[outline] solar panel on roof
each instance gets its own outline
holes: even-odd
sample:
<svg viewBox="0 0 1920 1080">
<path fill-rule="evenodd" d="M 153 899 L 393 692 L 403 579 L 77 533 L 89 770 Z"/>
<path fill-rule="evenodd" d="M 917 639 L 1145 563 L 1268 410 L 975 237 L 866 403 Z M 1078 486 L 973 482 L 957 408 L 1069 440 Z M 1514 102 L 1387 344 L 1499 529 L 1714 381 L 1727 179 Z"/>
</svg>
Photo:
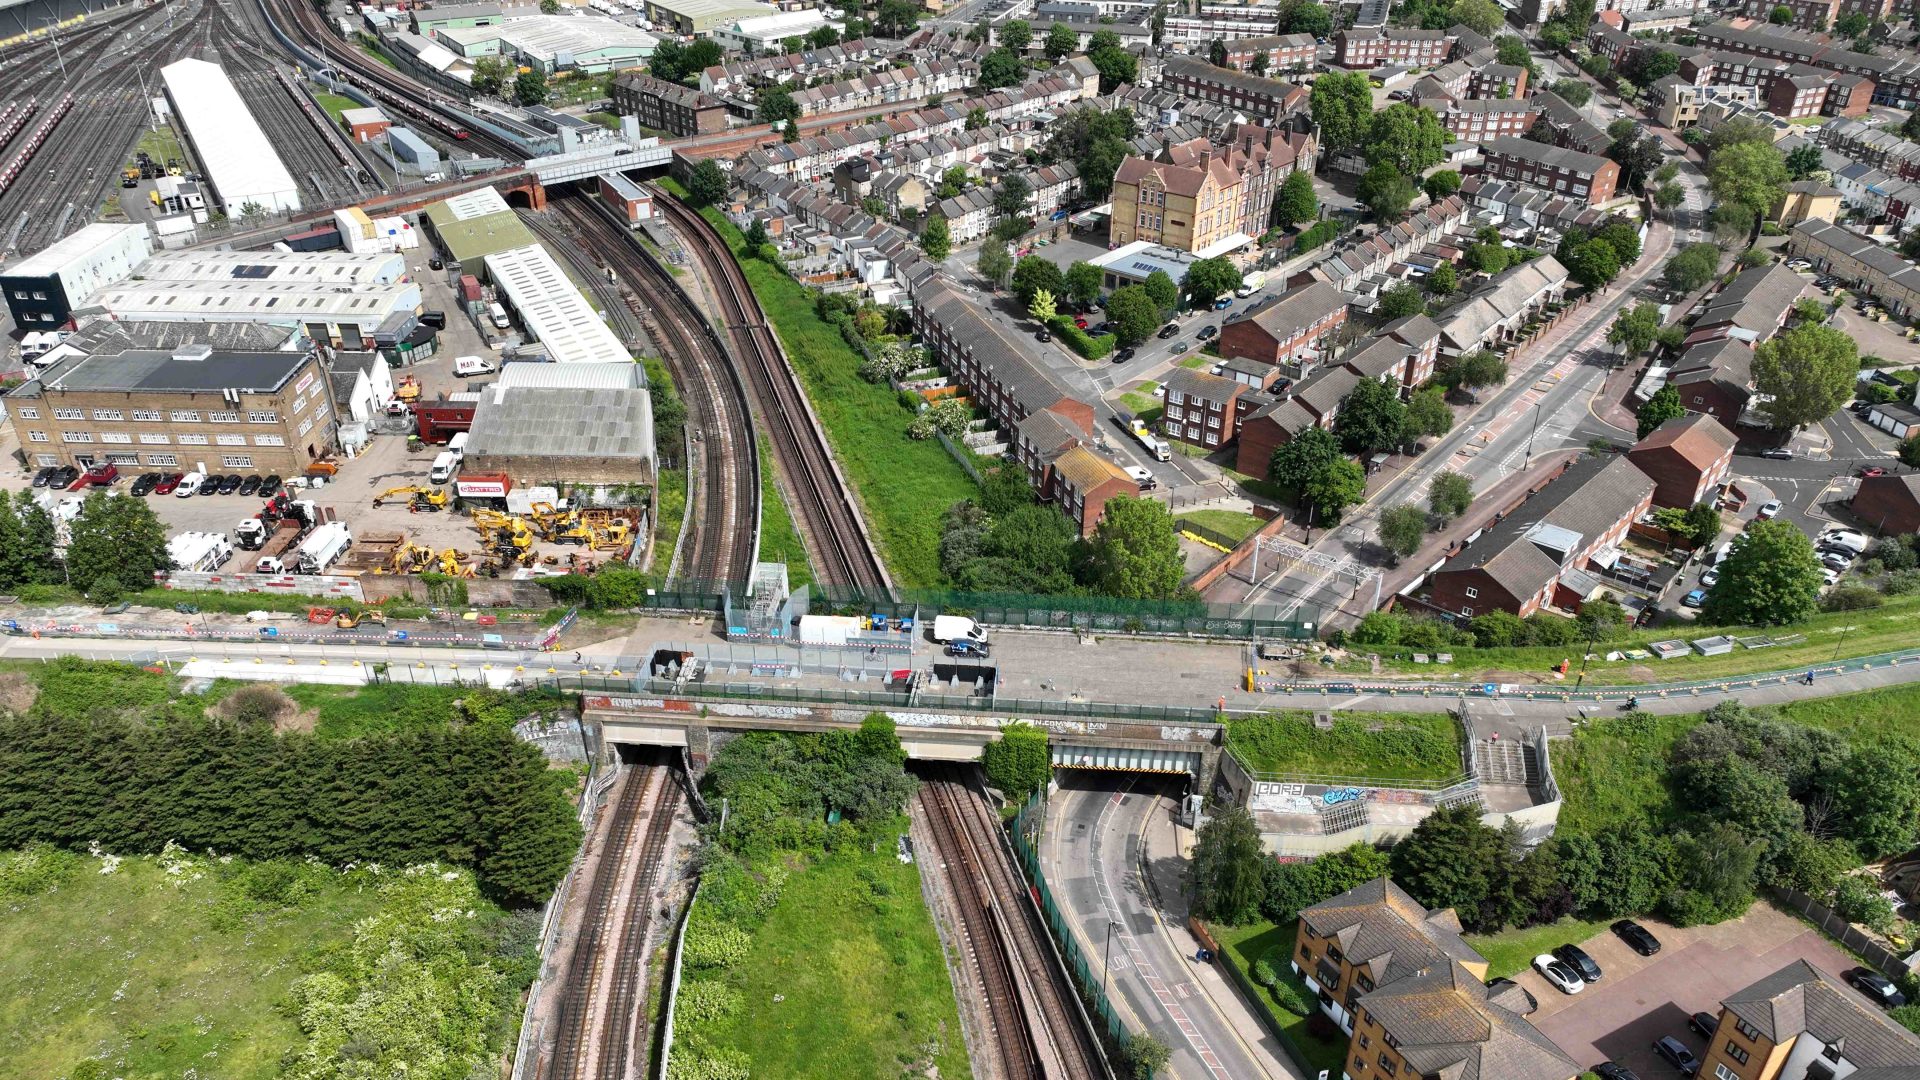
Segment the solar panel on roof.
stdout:
<svg viewBox="0 0 1920 1080">
<path fill-rule="evenodd" d="M 230 268 L 231 277 L 245 279 L 263 279 L 272 275 L 273 268 L 267 265 L 255 264 L 237 264 Z"/>
</svg>

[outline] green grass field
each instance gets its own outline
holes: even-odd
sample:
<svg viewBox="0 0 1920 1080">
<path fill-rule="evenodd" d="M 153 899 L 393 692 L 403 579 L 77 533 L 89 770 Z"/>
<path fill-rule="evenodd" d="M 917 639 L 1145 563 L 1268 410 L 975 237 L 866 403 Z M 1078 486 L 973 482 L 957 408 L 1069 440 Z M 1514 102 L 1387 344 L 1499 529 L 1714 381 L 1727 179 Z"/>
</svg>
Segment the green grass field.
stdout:
<svg viewBox="0 0 1920 1080">
<path fill-rule="evenodd" d="M 1211 927 L 1229 963 L 1245 977 L 1249 985 L 1259 985 L 1251 976 L 1252 964 L 1262 957 L 1271 955 L 1271 962 L 1278 972 L 1287 970 L 1286 963 L 1294 942 L 1294 928 L 1279 928 L 1270 922 L 1261 921 L 1242 927 Z M 1252 996 L 1254 1006 L 1265 1010 L 1305 1057 L 1312 1068 L 1336 1070 L 1340 1067 L 1346 1050 L 1346 1040 L 1322 1040 L 1308 1032 L 1307 1019 L 1278 1006 L 1269 993 L 1263 991 Z"/>
<path fill-rule="evenodd" d="M 350 98 L 322 91 L 316 91 L 313 96 L 316 101 L 336 123 L 340 122 L 343 111 L 361 107 L 358 102 Z"/>
<path fill-rule="evenodd" d="M 1487 935 L 1467 935 L 1465 941 L 1489 961 L 1488 978 L 1509 977 L 1528 968 L 1534 957 L 1565 943 L 1578 943 L 1607 930 L 1610 921 L 1588 921 L 1565 917 L 1553 923 Z"/>
<path fill-rule="evenodd" d="M 939 517 L 955 502 L 971 497 L 979 489 L 935 440 L 909 440 L 904 432 L 912 418 L 885 383 L 874 384 L 858 376 L 860 358 L 835 327 L 816 316 L 812 291 L 760 259 L 740 260 L 752 289 L 772 322 L 846 476 L 851 482 L 875 540 L 896 583 L 905 587 L 935 587 L 943 583 L 938 559 Z M 737 253 L 744 245 L 738 229 L 710 207 L 702 211 Z"/>
<path fill-rule="evenodd" d="M 705 1032 L 712 1045 L 740 1050 L 750 1056 L 753 1076 L 832 1079 L 917 1074 L 907 1065 L 930 1055 L 943 1080 L 959 1080 L 971 1074 L 945 957 L 921 895 L 917 866 L 900 864 L 887 844 L 878 853 L 834 856 L 791 875 L 767 921 L 755 932 L 745 961 L 728 969 L 730 980 L 743 995 L 743 1006 Z"/>
<path fill-rule="evenodd" d="M 347 885 L 327 886 L 295 908 L 272 914 L 251 914 L 234 923 L 219 916 L 229 890 L 211 878 L 194 881 L 171 880 L 151 859 L 127 859 L 112 875 L 101 875 L 98 860 L 84 859 L 82 868 L 55 891 L 0 904 L 0 956 L 6 956 L 7 979 L 0 981 L 0 1076 L 64 1079 L 87 1058 L 100 1058 L 106 1077 L 218 1077 L 224 1080 L 263 1080 L 280 1075 L 281 1057 L 304 1041 L 294 1020 L 281 1008 L 307 957 L 348 944 L 353 924 L 380 907 L 376 893 Z"/>
<path fill-rule="evenodd" d="M 1335 713 L 1331 731 L 1321 731 L 1312 726 L 1312 712 L 1302 710 L 1228 719 L 1229 747 L 1250 769 L 1263 773 L 1301 774 L 1328 777 L 1440 781 L 1461 774 L 1460 737 L 1456 722 L 1447 714 L 1401 713 Z"/>
<path fill-rule="evenodd" d="M 757 435 L 762 466 L 761 479 L 762 508 L 760 552 L 760 561 L 783 562 L 787 565 L 789 588 L 794 589 L 813 584 L 814 578 L 807 551 L 778 486 L 778 464 L 774 459 L 770 442 L 764 432 Z"/>
<path fill-rule="evenodd" d="M 1252 514 L 1236 511 L 1211 509 L 1188 512 L 1177 516 L 1176 522 L 1183 523 L 1189 522 L 1231 537 L 1238 541 L 1243 540 L 1258 530 L 1266 522 Z"/>
</svg>

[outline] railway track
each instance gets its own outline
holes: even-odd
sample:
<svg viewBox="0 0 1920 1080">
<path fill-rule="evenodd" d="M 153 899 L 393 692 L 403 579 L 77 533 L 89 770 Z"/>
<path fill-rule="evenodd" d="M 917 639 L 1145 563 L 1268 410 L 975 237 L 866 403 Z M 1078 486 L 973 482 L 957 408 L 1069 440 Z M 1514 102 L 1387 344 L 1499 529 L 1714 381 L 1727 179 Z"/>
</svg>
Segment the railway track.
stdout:
<svg viewBox="0 0 1920 1080">
<path fill-rule="evenodd" d="M 608 820 L 608 836 L 588 893 L 579 937 L 569 965 L 554 1048 L 537 1073 L 545 1080 L 623 1080 L 644 1074 L 650 1040 L 640 994 L 646 973 L 647 941 L 654 910 L 653 895 L 682 795 L 669 766 L 628 767 Z"/>
<path fill-rule="evenodd" d="M 737 261 L 721 237 L 703 217 L 667 193 L 656 189 L 654 204 L 666 213 L 703 269 L 719 305 L 724 338 L 745 375 L 761 421 L 768 432 L 790 491 L 794 521 L 807 545 L 818 577 L 825 584 L 884 590 L 891 583 L 806 397 Z"/>
<path fill-rule="evenodd" d="M 1027 897 L 1027 886 L 1000 840 L 998 818 L 955 766 L 930 766 L 916 799 L 932 831 L 959 910 L 969 961 L 981 990 L 1003 1078 L 1014 1080 L 1080 1080 L 1107 1075 L 1107 1067 L 1078 1004 L 1076 993 L 1056 954 L 1039 915 Z"/>
<path fill-rule="evenodd" d="M 759 456 L 745 386 L 714 332 L 672 275 L 641 248 L 628 231 L 589 198 L 570 193 L 550 200 L 577 245 L 601 268 L 611 268 L 619 280 L 620 305 L 647 323 L 687 407 L 687 431 L 694 433 L 690 480 L 691 523 L 674 573 L 677 578 L 745 580 L 757 555 L 761 489 Z"/>
<path fill-rule="evenodd" d="M 295 97 L 296 90 L 282 77 L 283 63 L 252 41 L 243 38 L 235 28 L 239 21 L 222 0 L 222 17 L 213 34 L 213 51 L 207 58 L 222 65 L 260 127 L 272 140 L 274 147 L 301 190 L 303 202 L 314 206 L 338 204 L 362 197 L 368 192 L 356 185 L 354 174 L 360 171 L 340 145 L 341 137 L 311 111 L 311 104 Z"/>
</svg>

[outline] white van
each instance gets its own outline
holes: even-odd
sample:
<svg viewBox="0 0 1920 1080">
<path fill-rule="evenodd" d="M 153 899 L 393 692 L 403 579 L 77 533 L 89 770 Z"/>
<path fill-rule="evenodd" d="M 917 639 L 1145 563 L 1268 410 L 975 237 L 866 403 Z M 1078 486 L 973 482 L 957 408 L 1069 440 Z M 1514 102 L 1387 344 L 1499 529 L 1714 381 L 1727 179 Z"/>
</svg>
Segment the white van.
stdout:
<svg viewBox="0 0 1920 1080">
<path fill-rule="evenodd" d="M 467 377 L 479 375 L 492 374 L 498 370 L 498 366 L 491 360 L 478 356 L 461 356 L 455 358 L 453 365 L 453 372 L 456 377 Z"/>
<path fill-rule="evenodd" d="M 510 327 L 510 321 L 506 311 L 500 303 L 494 302 L 489 305 L 488 309 L 490 320 L 495 328 L 504 330 Z"/>
<path fill-rule="evenodd" d="M 456 464 L 464 461 L 464 449 L 469 437 L 469 432 L 462 431 L 454 434 L 447 444 L 447 452 L 453 454 Z"/>
<path fill-rule="evenodd" d="M 189 497 L 195 495 L 205 483 L 207 479 L 207 474 L 197 471 L 186 473 L 175 489 L 174 494 L 178 497 Z"/>
<path fill-rule="evenodd" d="M 436 456 L 432 464 L 429 476 L 430 481 L 436 485 L 445 484 L 450 480 L 458 466 L 459 460 L 452 451 L 445 451 Z"/>
</svg>

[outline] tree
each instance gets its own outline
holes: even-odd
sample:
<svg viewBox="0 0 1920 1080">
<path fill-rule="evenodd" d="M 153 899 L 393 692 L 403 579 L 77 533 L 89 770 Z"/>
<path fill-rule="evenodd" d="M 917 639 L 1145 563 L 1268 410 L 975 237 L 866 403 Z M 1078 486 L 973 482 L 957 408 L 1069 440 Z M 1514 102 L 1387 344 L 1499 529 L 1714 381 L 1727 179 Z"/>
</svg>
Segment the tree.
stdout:
<svg viewBox="0 0 1920 1080">
<path fill-rule="evenodd" d="M 1396 450 L 1410 437 L 1405 407 L 1395 390 L 1378 379 L 1363 378 L 1348 393 L 1336 415 L 1334 430 L 1346 452 L 1353 454 Z"/>
<path fill-rule="evenodd" d="M 1627 81 L 1644 90 L 1664 77 L 1677 71 L 1680 61 L 1677 54 L 1667 49 L 1646 48 L 1633 50 L 1621 70 Z"/>
<path fill-rule="evenodd" d="M 1492 38 L 1505 22 L 1501 8 L 1490 0 L 1455 0 L 1449 12 L 1449 18 L 1452 23 L 1467 26 L 1483 37 Z"/>
<path fill-rule="evenodd" d="M 991 283 L 996 290 L 1005 286 L 1014 268 L 1014 260 L 1003 243 L 991 241 L 982 245 L 976 260 L 976 270 L 983 279 Z"/>
<path fill-rule="evenodd" d="M 1624 191 L 1643 191 L 1647 179 L 1664 161 L 1666 149 L 1664 143 L 1657 136 L 1640 134 L 1638 126 L 1613 141 L 1605 154 L 1620 166 L 1618 188 Z"/>
<path fill-rule="evenodd" d="M 1057 312 L 1056 304 L 1054 295 L 1046 289 L 1040 289 L 1035 291 L 1029 305 L 1029 314 L 1043 324 L 1053 319 Z"/>
<path fill-rule="evenodd" d="M 1604 287 L 1619 275 L 1622 263 L 1612 246 L 1605 240 L 1592 238 L 1573 246 L 1559 256 L 1574 281 L 1593 289 Z"/>
<path fill-rule="evenodd" d="M 1284 0 L 1279 9 L 1278 34 L 1309 34 L 1318 37 L 1332 33 L 1333 23 L 1331 14 L 1325 6 L 1313 0 Z"/>
<path fill-rule="evenodd" d="M 1448 520 L 1462 516 L 1472 503 L 1472 479 L 1461 473 L 1449 470 L 1434 476 L 1429 488 L 1429 507 L 1436 516 Z"/>
<path fill-rule="evenodd" d="M 1469 388 L 1498 385 L 1506 381 L 1508 370 L 1506 363 L 1495 354 L 1484 348 L 1457 358 L 1444 366 L 1441 376 L 1455 386 Z"/>
<path fill-rule="evenodd" d="M 1397 565 L 1401 559 L 1418 551 L 1425 538 L 1428 514 L 1416 505 L 1403 503 L 1381 510 L 1379 529 L 1381 541 L 1388 551 L 1393 565 Z"/>
<path fill-rule="evenodd" d="M 1270 68 L 1270 54 L 1266 52 L 1256 52 L 1249 62 L 1249 72 L 1257 76 L 1266 76 Z"/>
<path fill-rule="evenodd" d="M 1732 541 L 1731 551 L 1720 567 L 1720 575 L 1708 594 L 1702 614 L 1716 625 L 1780 625 L 1801 622 L 1817 610 L 1820 589 L 1824 583 L 1822 567 L 1807 536 L 1795 524 L 1782 520 L 1756 521 Z"/>
<path fill-rule="evenodd" d="M 1548 88 L 1563 100 L 1576 108 L 1584 107 L 1591 100 L 1592 91 L 1589 85 L 1579 79 L 1567 78 L 1555 82 Z"/>
<path fill-rule="evenodd" d="M 810 32 L 807 36 L 807 42 L 813 49 L 824 49 L 840 43 L 841 39 L 840 31 L 832 25 L 823 25 Z"/>
<path fill-rule="evenodd" d="M 1360 147 L 1366 140 L 1373 116 L 1372 88 L 1367 77 L 1363 72 L 1327 72 L 1312 82 L 1309 107 L 1313 122 L 1320 126 L 1322 150 L 1329 157 Z"/>
<path fill-rule="evenodd" d="M 1457 273 L 1450 263 L 1442 263 L 1431 271 L 1424 282 L 1426 290 L 1437 297 L 1444 297 L 1450 295 L 1458 289 Z"/>
<path fill-rule="evenodd" d="M 1241 271 L 1226 257 L 1198 259 L 1187 267 L 1185 282 L 1188 299 L 1197 308 L 1210 307 L 1218 297 L 1232 293 L 1243 284 Z"/>
<path fill-rule="evenodd" d="M 1130 347 L 1148 340 L 1159 327 L 1163 318 L 1162 311 L 1143 286 L 1129 285 L 1116 290 L 1109 298 L 1106 307 L 1109 322 L 1120 345 Z"/>
<path fill-rule="evenodd" d="M 1369 165 L 1390 164 L 1403 176 L 1417 175 L 1443 159 L 1445 146 L 1451 137 L 1432 110 L 1404 102 L 1398 102 L 1375 114 L 1370 122 L 1365 147 L 1365 156 Z"/>
<path fill-rule="evenodd" d="M 1282 227 L 1291 227 L 1301 222 L 1314 220 L 1318 212 L 1319 206 L 1311 175 L 1305 170 L 1297 169 L 1287 175 L 1275 197 L 1273 205 L 1273 222 Z"/>
<path fill-rule="evenodd" d="M 881 36 L 898 38 L 906 36 L 916 29 L 923 10 L 914 0 L 881 0 L 878 8 L 874 25 L 875 32 Z"/>
<path fill-rule="evenodd" d="M 1327 463 L 1310 476 L 1301 490 L 1301 499 L 1323 523 L 1330 524 L 1338 521 L 1347 507 L 1360 502 L 1365 496 L 1365 473 L 1359 464 L 1341 456 Z"/>
<path fill-rule="evenodd" d="M 517 104 L 524 106 L 542 105 L 547 101 L 549 95 L 547 76 L 544 70 L 537 66 L 527 71 L 521 72 L 514 81 L 514 97 Z"/>
<path fill-rule="evenodd" d="M 1478 809 L 1464 804 L 1439 809 L 1421 821 L 1407 837 L 1395 845 L 1390 852 L 1393 880 L 1427 908 L 1454 908 L 1464 923 L 1477 928 L 1483 928 L 1482 909 L 1490 900 L 1498 903 L 1497 883 L 1506 865 L 1515 858 L 1500 832 L 1481 823 Z"/>
<path fill-rule="evenodd" d="M 1180 296 L 1179 287 L 1165 271 L 1156 269 L 1150 273 L 1143 283 L 1143 287 L 1147 295 L 1154 301 L 1162 318 L 1177 310 Z"/>
<path fill-rule="evenodd" d="M 957 197 L 966 187 L 969 181 L 969 174 L 965 165 L 952 165 L 943 171 L 936 185 L 935 196 L 942 199 Z"/>
<path fill-rule="evenodd" d="M 1026 213 L 1032 194 L 1031 184 L 1020 174 L 1014 173 L 1003 177 L 993 196 L 992 205 L 996 214 L 1007 217 L 1018 217 Z"/>
<path fill-rule="evenodd" d="M 65 564 L 69 580 L 91 586 L 105 578 L 116 581 L 128 592 L 153 588 L 155 573 L 172 569 L 167 551 L 167 531 L 144 499 L 115 497 L 97 491 L 86 498 L 71 525 Z"/>
<path fill-rule="evenodd" d="M 1910 468 L 1920 468 L 1920 431 L 1908 436 L 1899 443 L 1897 450 L 1897 457 L 1900 462 Z"/>
<path fill-rule="evenodd" d="M 1036 293 L 1043 290 L 1056 296 L 1066 291 L 1064 276 L 1056 264 L 1043 257 L 1035 255 L 1021 258 L 1013 270 L 1012 284 L 1015 294 L 1023 307 L 1031 307 Z"/>
<path fill-rule="evenodd" d="M 713 159 L 704 159 L 695 166 L 691 173 L 688 188 L 690 198 L 696 206 L 709 206 L 726 200 L 729 186 L 727 176 Z"/>
<path fill-rule="evenodd" d="M 789 55 L 800 53 L 808 47 L 804 36 L 796 35 L 783 38 L 780 42 L 785 53 Z"/>
<path fill-rule="evenodd" d="M 1422 186 L 1431 201 L 1437 202 L 1456 193 L 1459 189 L 1462 181 L 1459 173 L 1452 170 L 1439 170 L 1426 177 Z"/>
<path fill-rule="evenodd" d="M 1666 914 L 1677 926 L 1690 926 L 1723 921 L 1743 914 L 1753 901 L 1754 880 L 1763 847 L 1730 824 L 1715 821 L 1700 836 L 1682 834 L 1676 846 L 1675 864 L 1678 868 L 1675 885 L 1663 904 Z"/>
<path fill-rule="evenodd" d="M 1499 273 L 1509 265 L 1511 254 L 1509 250 L 1499 242 L 1487 243 L 1483 242 L 1470 245 L 1467 250 L 1465 261 L 1469 267 L 1484 274 L 1491 275 Z"/>
<path fill-rule="evenodd" d="M 1023 799 L 1046 784 L 1051 777 L 1051 769 L 1047 731 L 1029 724 L 1015 722 L 1002 727 L 999 740 L 985 744 L 981 758 L 987 782 L 1014 800 Z"/>
<path fill-rule="evenodd" d="M 952 245 L 950 227 L 944 217 L 939 215 L 931 215 L 920 233 L 919 245 L 928 258 L 936 262 L 942 262 L 950 255 Z"/>
<path fill-rule="evenodd" d="M 1171 1050 L 1165 1043 L 1144 1031 L 1127 1037 L 1125 1045 L 1125 1054 L 1131 1080 L 1151 1080 L 1165 1069 L 1171 1058 Z"/>
<path fill-rule="evenodd" d="M 1593 913 L 1603 918 L 1642 914 L 1654 908 L 1669 888 L 1673 877 L 1674 854 L 1672 841 L 1665 835 L 1655 833 L 1640 818 L 1632 818 L 1599 830 L 1593 837 L 1600 856 L 1600 880 L 1606 883 Z"/>
<path fill-rule="evenodd" d="M 1094 65 L 1100 76 L 1100 88 L 1102 93 L 1111 93 L 1118 85 L 1134 83 L 1138 77 L 1138 60 L 1133 54 L 1117 44 L 1094 47 L 1089 53 L 1089 59 Z"/>
<path fill-rule="evenodd" d="M 991 51 L 980 61 L 979 84 L 983 89 L 994 90 L 1018 85 L 1023 81 L 1025 68 L 1024 64 L 1012 50 L 1002 46 Z"/>
<path fill-rule="evenodd" d="M 1709 158 L 1707 171 L 1712 194 L 1720 203 L 1745 206 L 1757 216 L 1764 216 L 1781 200 L 1788 178 L 1786 166 L 1780 150 L 1770 143 L 1742 142 L 1716 149 Z"/>
<path fill-rule="evenodd" d="M 1706 243 L 1698 243 L 1689 245 L 1670 259 L 1663 271 L 1663 278 L 1670 287 L 1682 293 L 1690 293 L 1706 286 L 1717 274 L 1721 253 L 1717 245 Z"/>
<path fill-rule="evenodd" d="M 1310 861 L 1286 863 L 1271 859 L 1264 865 L 1263 916 L 1281 926 L 1297 923 L 1299 911 L 1387 875 L 1391 869 L 1387 854 L 1369 843 L 1357 842 L 1345 848 L 1322 855 Z"/>
<path fill-rule="evenodd" d="M 796 119 L 800 116 L 800 110 L 791 93 L 783 84 L 772 84 L 761 88 L 756 94 L 756 117 L 761 123 L 777 124 Z"/>
<path fill-rule="evenodd" d="M 1404 282 L 1390 288 L 1381 294 L 1376 311 L 1378 315 L 1390 321 L 1422 312 L 1425 308 L 1425 302 L 1418 288 L 1410 283 Z"/>
<path fill-rule="evenodd" d="M 1681 185 L 1675 182 L 1669 182 L 1660 185 L 1654 189 L 1651 196 L 1657 208 L 1662 211 L 1670 213 L 1685 200 L 1685 190 Z"/>
<path fill-rule="evenodd" d="M 1046 33 L 1046 43 L 1043 47 L 1047 60 L 1063 60 L 1073 55 L 1073 50 L 1079 47 L 1079 38 L 1066 23 L 1055 23 Z"/>
<path fill-rule="evenodd" d="M 1501 64 L 1526 69 L 1531 76 L 1537 76 L 1539 70 L 1532 58 L 1531 52 L 1523 40 L 1513 34 L 1506 34 L 1495 39 L 1495 60 Z"/>
<path fill-rule="evenodd" d="M 756 216 L 751 222 L 743 238 L 745 247 L 749 253 L 757 253 L 762 247 L 770 242 L 769 234 L 763 221 Z"/>
<path fill-rule="evenodd" d="M 511 67 L 504 58 L 496 56 L 477 57 L 474 62 L 470 84 L 477 95 L 488 97 L 498 96 L 502 90 Z M 661 74 L 661 61 L 655 60 L 651 69 L 657 76 L 677 81 L 678 72 L 671 75 Z"/>
<path fill-rule="evenodd" d="M 1684 416 L 1686 412 L 1678 390 L 1670 385 L 1665 385 L 1645 402 L 1636 413 L 1638 437 L 1643 439 L 1653 431 L 1669 420 Z"/>
<path fill-rule="evenodd" d="M 1099 296 L 1103 278 L 1100 268 L 1084 261 L 1076 261 L 1068 266 L 1064 275 L 1065 284 L 1072 299 L 1083 304 L 1090 303 Z"/>
<path fill-rule="evenodd" d="M 1790 6 L 1782 4 L 1773 7 L 1769 13 L 1769 22 L 1776 25 L 1791 25 L 1794 20 L 1794 12 Z"/>
<path fill-rule="evenodd" d="M 1830 768 L 1822 786 L 1832 798 L 1835 830 L 1856 848 L 1865 861 L 1874 861 L 1904 852 L 1914 846 L 1920 813 L 1920 774 L 1910 742 L 1862 743 L 1851 748 L 1843 763 Z"/>
<path fill-rule="evenodd" d="M 1810 144 L 1799 147 L 1786 155 L 1784 162 L 1789 178 L 1796 181 L 1806 179 L 1824 170 L 1822 154 L 1818 146 Z"/>
<path fill-rule="evenodd" d="M 1171 599 L 1181 594 L 1185 565 L 1172 517 L 1166 505 L 1156 500 L 1119 496 L 1106 502 L 1105 510 L 1088 546 L 1091 579 L 1099 594 L 1127 599 L 1160 600 Z"/>
<path fill-rule="evenodd" d="M 1031 24 L 1025 20 L 1014 19 L 1002 24 L 999 35 L 1001 44 L 1017 53 L 1026 51 L 1034 39 Z"/>
<path fill-rule="evenodd" d="M 1188 882 L 1193 895 L 1193 914 L 1229 925 L 1249 924 L 1258 916 L 1263 890 L 1263 866 L 1266 858 L 1255 819 L 1243 806 L 1221 810 L 1199 829 L 1188 870 Z"/>
<path fill-rule="evenodd" d="M 1209 63 L 1216 67 L 1225 68 L 1231 67 L 1228 61 L 1228 53 L 1224 41 L 1216 38 L 1210 42 L 1208 53 Z"/>
<path fill-rule="evenodd" d="M 1762 402 L 1760 409 L 1774 428 L 1797 428 L 1824 420 L 1852 398 L 1859 370 L 1858 348 L 1853 339 L 1836 328 L 1807 324 L 1794 327 L 1766 341 L 1755 352 L 1752 366 L 1756 391 L 1771 398 Z"/>
<path fill-rule="evenodd" d="M 1415 194 L 1413 186 L 1393 165 L 1383 162 L 1371 167 L 1361 178 L 1356 188 L 1357 197 L 1381 222 L 1397 221 L 1405 216 Z"/>
<path fill-rule="evenodd" d="M 1620 347 L 1624 355 L 1630 358 L 1644 351 L 1652 345 L 1662 325 L 1659 307 L 1653 303 L 1642 302 L 1629 309 L 1623 309 L 1610 327 L 1607 336 L 1607 342 Z"/>
<path fill-rule="evenodd" d="M 1407 402 L 1406 411 L 1407 423 L 1412 434 L 1418 437 L 1436 437 L 1444 435 L 1451 429 L 1455 418 L 1446 402 L 1444 389 L 1435 385 L 1429 385 L 1413 393 Z"/>
</svg>

